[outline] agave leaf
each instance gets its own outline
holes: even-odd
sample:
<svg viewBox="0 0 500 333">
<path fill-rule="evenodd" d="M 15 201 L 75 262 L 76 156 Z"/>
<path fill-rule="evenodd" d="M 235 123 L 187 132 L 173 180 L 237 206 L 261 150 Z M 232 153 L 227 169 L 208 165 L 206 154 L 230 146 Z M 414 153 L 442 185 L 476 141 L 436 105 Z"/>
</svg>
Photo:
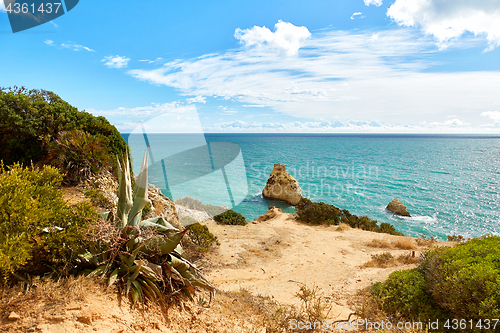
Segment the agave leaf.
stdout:
<svg viewBox="0 0 500 333">
<path fill-rule="evenodd" d="M 149 279 L 144 280 L 146 281 L 149 286 L 154 292 L 159 300 L 164 301 L 163 294 L 158 287 L 158 285 Z"/>
<path fill-rule="evenodd" d="M 152 218 L 139 222 L 139 225 L 143 227 L 156 229 L 157 231 L 162 232 L 178 232 L 179 230 L 166 221 L 165 221 L 163 217 L 154 217 L 156 218 Z"/>
<path fill-rule="evenodd" d="M 137 278 L 137 280 L 140 284 L 143 292 L 151 301 L 155 301 L 157 299 L 156 295 L 149 285 L 148 284 L 143 278 Z"/>
<path fill-rule="evenodd" d="M 106 265 L 100 265 L 90 273 L 86 276 L 89 278 L 95 277 L 96 276 L 101 275 L 105 272 L 106 268 Z"/>
<path fill-rule="evenodd" d="M 133 226 L 137 225 L 141 221 L 142 211 L 146 205 L 148 201 L 148 149 L 146 149 L 138 178 L 137 177 L 136 185 L 134 190 L 133 199 L 133 205 L 128 215 L 128 225 Z"/>
<path fill-rule="evenodd" d="M 160 250 L 161 254 L 170 254 L 175 249 L 182 239 L 184 235 L 189 229 L 190 228 L 186 228 L 184 231 L 175 233 L 163 238 L 163 244 L 160 245 Z"/>
<path fill-rule="evenodd" d="M 120 259 L 124 266 L 127 270 L 128 272 L 133 264 L 135 258 L 128 254 L 119 254 Z"/>
<path fill-rule="evenodd" d="M 121 165 L 117 156 L 118 166 L 119 186 L 118 193 L 117 216 L 120 221 L 122 227 L 126 226 L 128 220 L 128 216 L 131 209 L 133 205 L 130 173 L 130 169 L 128 155 L 127 151 L 125 158 L 123 159 Z"/>
<path fill-rule="evenodd" d="M 132 268 L 134 269 L 133 276 L 132 274 L 131 278 L 134 282 L 140 272 L 143 264 L 142 260 L 138 260 L 133 262 L 137 264 Z"/>
<path fill-rule="evenodd" d="M 107 220 L 110 213 L 111 213 L 109 210 L 108 212 L 104 212 L 98 213 L 98 217 L 103 220 L 105 221 Z"/>
<path fill-rule="evenodd" d="M 181 275 L 189 269 L 190 267 L 185 261 L 174 256 L 171 256 L 171 259 L 169 263 L 172 267 L 178 271 Z"/>
<path fill-rule="evenodd" d="M 110 275 L 110 276 L 108 280 L 108 288 L 110 287 L 117 281 L 118 277 L 119 268 L 117 266 Z"/>
<path fill-rule="evenodd" d="M 134 307 L 139 299 L 141 299 L 143 302 L 142 289 L 138 281 L 133 281 L 132 284 L 130 292 L 131 298 L 132 298 L 133 306 Z"/>
</svg>

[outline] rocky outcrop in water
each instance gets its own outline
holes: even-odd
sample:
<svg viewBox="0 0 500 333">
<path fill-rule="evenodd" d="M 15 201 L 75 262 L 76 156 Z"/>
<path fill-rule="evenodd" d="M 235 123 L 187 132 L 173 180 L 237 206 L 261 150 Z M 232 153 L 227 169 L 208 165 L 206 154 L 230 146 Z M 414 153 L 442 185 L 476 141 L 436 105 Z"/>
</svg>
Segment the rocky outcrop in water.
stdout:
<svg viewBox="0 0 500 333">
<path fill-rule="evenodd" d="M 293 205 L 295 205 L 299 202 L 302 197 L 302 191 L 296 179 L 289 174 L 286 170 L 286 166 L 276 163 L 270 175 L 262 194 L 264 198 L 279 200 L 287 202 Z"/>
<path fill-rule="evenodd" d="M 403 216 L 411 217 L 410 213 L 407 211 L 406 207 L 403 203 L 398 200 L 398 198 L 394 198 L 387 206 L 386 209 L 398 215 Z"/>
</svg>

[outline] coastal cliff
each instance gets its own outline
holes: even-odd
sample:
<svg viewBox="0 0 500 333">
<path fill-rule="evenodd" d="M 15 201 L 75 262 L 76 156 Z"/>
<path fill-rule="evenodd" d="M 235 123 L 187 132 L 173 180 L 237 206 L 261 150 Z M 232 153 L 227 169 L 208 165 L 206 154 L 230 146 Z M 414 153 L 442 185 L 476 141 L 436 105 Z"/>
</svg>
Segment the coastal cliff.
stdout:
<svg viewBox="0 0 500 333">
<path fill-rule="evenodd" d="M 302 191 L 296 179 L 287 172 L 285 166 L 278 163 L 275 163 L 262 194 L 264 198 L 273 199 L 284 201 L 294 205 L 298 204 L 302 196 Z"/>
</svg>

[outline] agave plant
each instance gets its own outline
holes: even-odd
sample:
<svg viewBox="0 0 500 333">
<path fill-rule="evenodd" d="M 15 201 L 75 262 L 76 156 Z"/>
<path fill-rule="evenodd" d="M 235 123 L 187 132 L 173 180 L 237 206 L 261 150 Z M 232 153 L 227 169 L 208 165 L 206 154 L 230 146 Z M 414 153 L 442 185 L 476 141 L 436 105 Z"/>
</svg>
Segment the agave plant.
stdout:
<svg viewBox="0 0 500 333">
<path fill-rule="evenodd" d="M 87 271 L 89 277 L 100 276 L 107 278 L 109 287 L 116 283 L 132 301 L 134 305 L 140 300 L 144 304 L 145 299 L 158 302 L 165 303 L 164 294 L 173 294 L 182 291 L 191 298 L 197 287 L 208 289 L 213 296 L 214 289 L 196 266 L 183 257 L 180 242 L 189 227 L 182 231 L 178 230 L 161 217 L 141 220 L 142 212 L 148 201 L 147 181 L 148 177 L 148 154 L 146 150 L 134 191 L 132 193 L 130 169 L 128 155 L 118 160 L 119 192 L 119 198 L 116 213 L 111 212 L 99 213 L 102 220 L 97 230 L 91 230 L 90 244 L 86 252 L 81 255 L 82 262 L 94 267 Z"/>
</svg>

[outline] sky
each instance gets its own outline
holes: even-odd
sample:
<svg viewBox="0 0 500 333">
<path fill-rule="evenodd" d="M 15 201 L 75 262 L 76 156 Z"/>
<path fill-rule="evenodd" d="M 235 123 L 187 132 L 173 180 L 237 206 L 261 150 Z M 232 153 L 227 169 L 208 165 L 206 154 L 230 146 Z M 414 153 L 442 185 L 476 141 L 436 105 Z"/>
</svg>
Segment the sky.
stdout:
<svg viewBox="0 0 500 333">
<path fill-rule="evenodd" d="M 29 30 L 13 33 L 3 4 L 0 0 L 0 87 L 22 86 L 53 91 L 78 109 L 104 116 L 122 132 L 130 132 L 142 124 L 157 132 L 218 132 L 405 133 L 455 133 L 500 134 L 500 0 L 319 0 L 189 1 L 147 0 L 107 1 L 85 0 L 61 17 Z"/>
</svg>

